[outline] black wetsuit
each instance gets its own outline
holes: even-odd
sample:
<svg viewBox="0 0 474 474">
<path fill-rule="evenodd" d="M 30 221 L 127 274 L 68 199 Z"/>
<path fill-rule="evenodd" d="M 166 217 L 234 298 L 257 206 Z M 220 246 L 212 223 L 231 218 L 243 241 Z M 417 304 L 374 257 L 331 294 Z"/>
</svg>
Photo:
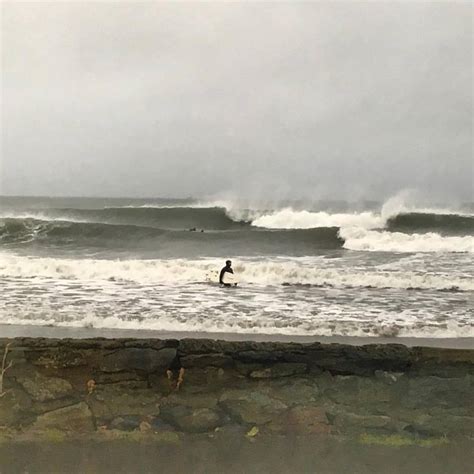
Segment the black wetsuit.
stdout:
<svg viewBox="0 0 474 474">
<path fill-rule="evenodd" d="M 223 268 L 222 269 L 220 273 L 219 280 L 220 285 L 221 284 L 225 284 L 223 281 L 224 274 L 227 272 L 234 274 L 232 273 L 234 273 L 232 268 L 227 266 L 226 266 Z"/>
</svg>

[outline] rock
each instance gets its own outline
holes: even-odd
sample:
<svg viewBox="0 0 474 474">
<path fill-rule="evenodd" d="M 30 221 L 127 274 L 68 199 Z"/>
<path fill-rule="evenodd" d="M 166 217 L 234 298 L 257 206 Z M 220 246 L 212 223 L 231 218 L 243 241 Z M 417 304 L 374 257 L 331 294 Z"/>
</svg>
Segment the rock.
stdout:
<svg viewBox="0 0 474 474">
<path fill-rule="evenodd" d="M 302 363 L 277 363 L 270 367 L 263 369 L 255 370 L 249 373 L 251 378 L 271 378 L 286 377 L 305 373 L 307 370 L 307 365 Z"/>
<path fill-rule="evenodd" d="M 469 406 L 462 405 L 464 406 L 452 407 L 444 407 L 440 406 L 432 407 L 426 410 L 429 415 L 434 416 L 474 416 L 474 405 L 467 405 Z"/>
<path fill-rule="evenodd" d="M 101 366 L 101 370 L 105 372 L 115 372 L 131 370 L 136 370 L 148 373 L 152 373 L 160 370 L 164 371 L 171 366 L 176 357 L 177 350 L 174 348 L 164 348 L 160 350 L 156 350 L 147 348 L 127 348 L 111 353 L 104 357 Z"/>
<path fill-rule="evenodd" d="M 375 377 L 385 383 L 391 385 L 399 381 L 400 378 L 404 377 L 404 374 L 401 372 L 390 372 L 378 370 L 376 371 L 375 372 Z"/>
<path fill-rule="evenodd" d="M 276 380 L 269 384 L 260 385 L 259 390 L 263 393 L 277 399 L 290 406 L 297 405 L 295 404 L 307 405 L 321 398 L 319 389 L 316 383 L 313 380 L 299 379 L 291 377 Z"/>
<path fill-rule="evenodd" d="M 233 423 L 217 427 L 214 431 L 215 437 L 223 438 L 229 440 L 229 446 L 233 447 L 237 445 L 244 440 L 246 435 L 249 430 L 248 426 L 244 426 L 234 423 Z"/>
<path fill-rule="evenodd" d="M 183 405 L 192 408 L 208 408 L 212 409 L 216 407 L 218 402 L 218 396 L 211 393 L 188 393 L 181 391 L 173 393 L 167 397 L 161 400 L 161 406 L 179 405 Z"/>
<path fill-rule="evenodd" d="M 113 391 L 121 392 L 122 393 L 133 392 L 136 390 L 148 390 L 148 384 L 146 380 L 131 380 L 127 381 L 123 381 L 111 384 L 104 384 L 96 385 L 94 389 L 91 393 L 95 391 L 99 386 L 99 390 L 107 386 L 113 387 Z"/>
<path fill-rule="evenodd" d="M 219 425 L 220 417 L 216 411 L 206 408 L 191 409 L 183 406 L 174 406 L 172 407 L 163 407 L 162 414 L 163 419 L 175 426 L 180 430 L 186 432 L 202 432 L 211 431 Z"/>
<path fill-rule="evenodd" d="M 204 354 L 219 353 L 229 355 L 234 359 L 246 362 L 273 361 L 298 362 L 306 362 L 300 358 L 305 352 L 304 345 L 295 343 L 267 342 L 239 341 L 226 341 L 207 339 L 182 339 L 179 343 L 179 354 L 181 358 L 193 354 Z"/>
<path fill-rule="evenodd" d="M 248 363 L 236 362 L 235 364 L 235 368 L 239 374 L 241 374 L 247 377 L 249 377 L 251 373 L 259 371 L 267 370 L 265 364 L 257 363 Z"/>
<path fill-rule="evenodd" d="M 350 346 L 337 344 L 325 345 L 315 343 L 307 346 L 306 351 L 309 364 L 330 372 L 334 374 L 347 375 L 373 375 L 375 371 L 404 372 L 410 368 L 410 350 L 405 346 L 398 344 L 376 344 L 361 346 Z"/>
<path fill-rule="evenodd" d="M 175 430 L 208 434 L 201 439 L 221 438 L 222 445 L 247 446 L 251 438 L 244 435 L 254 426 L 260 430 L 255 442 L 262 443 L 269 433 L 304 436 L 342 433 L 348 436 L 367 434 L 374 436 L 397 433 L 420 439 L 427 436 L 468 439 L 472 434 L 474 409 L 473 386 L 474 352 L 426 348 L 409 349 L 399 345 L 373 345 L 360 347 L 335 344 L 291 344 L 232 341 L 195 340 L 173 341 L 122 339 L 61 340 L 20 338 L 14 340 L 9 357 L 15 363 L 6 373 L 4 388 L 6 393 L 0 400 L 0 426 L 11 431 L 33 424 L 35 437 L 41 431 L 69 437 L 74 434 L 73 428 L 62 429 L 70 420 L 86 432 L 96 423 L 103 430 L 117 432 L 122 439 L 151 440 L 153 434 Z M 183 382 L 177 387 L 180 370 Z M 4 347 L 8 340 L 0 340 L 0 347 Z M 74 410 L 69 418 L 67 410 Z"/>
<path fill-rule="evenodd" d="M 99 384 L 107 384 L 121 382 L 136 381 L 145 380 L 145 376 L 136 372 L 109 372 L 103 373 L 99 372 L 94 377 L 95 382 Z"/>
<path fill-rule="evenodd" d="M 32 361 L 34 365 L 49 368 L 54 368 L 54 369 L 75 367 L 86 366 L 87 361 L 82 352 L 71 349 L 71 347 L 66 346 L 54 349 L 48 348 L 50 350 L 39 353 Z"/>
<path fill-rule="evenodd" d="M 338 428 L 340 432 L 344 433 L 355 430 L 359 432 L 365 432 L 368 430 L 372 429 L 393 431 L 395 427 L 394 424 L 389 416 L 377 415 L 359 415 L 351 413 L 340 412 L 334 416 L 334 425 Z"/>
<path fill-rule="evenodd" d="M 13 388 L 6 390 L 4 395 L 0 398 L 0 426 L 9 426 L 17 424 L 24 418 L 28 416 L 32 406 L 32 402 L 29 396 L 23 391 L 19 389 Z"/>
<path fill-rule="evenodd" d="M 44 414 L 37 417 L 36 421 L 32 425 L 31 429 L 35 431 L 45 431 L 51 429 L 56 429 L 67 432 L 72 432 L 75 434 L 95 431 L 92 414 L 86 403 L 80 402 L 78 404 L 58 409 Z"/>
<path fill-rule="evenodd" d="M 202 432 L 211 431 L 219 425 L 220 418 L 218 414 L 214 411 L 210 409 L 206 408 L 198 408 L 200 409 L 195 409 L 187 416 L 181 418 L 177 420 L 179 426 L 183 431 L 192 432 Z"/>
<path fill-rule="evenodd" d="M 99 386 L 87 399 L 88 404 L 96 417 L 102 419 L 111 419 L 118 416 L 131 415 L 158 415 L 160 412 L 160 395 L 149 389 L 144 389 L 124 390 L 119 386 L 111 385 Z"/>
<path fill-rule="evenodd" d="M 74 395 L 63 398 L 45 401 L 43 402 L 34 401 L 31 410 L 31 412 L 35 414 L 35 416 L 48 412 L 52 411 L 79 403 L 83 399 L 77 394 L 72 394 Z"/>
<path fill-rule="evenodd" d="M 230 367 L 234 365 L 234 362 L 231 356 L 219 353 L 212 353 L 210 354 L 193 354 L 185 356 L 180 357 L 180 361 L 181 365 L 187 369 L 195 367 L 199 367 L 199 368 L 212 366 L 213 367 Z"/>
<path fill-rule="evenodd" d="M 7 371 L 10 375 L 17 366 L 22 365 L 26 363 L 26 353 L 25 348 L 19 347 L 12 343 L 8 348 L 6 360 L 6 364 L 12 363 L 12 367 Z M 5 353 L 6 345 L 2 346 L 0 342 L 0 360 L 3 359 L 4 353 Z"/>
<path fill-rule="evenodd" d="M 409 424 L 405 427 L 405 431 L 419 435 L 426 436 L 448 436 L 452 438 L 465 437 L 474 437 L 474 417 L 462 416 L 449 416 L 451 415 L 437 416 L 423 415 L 417 417 Z"/>
<path fill-rule="evenodd" d="M 179 340 L 173 339 L 168 339 L 164 340 L 158 339 L 131 339 L 123 343 L 123 347 L 145 348 L 149 348 L 153 349 L 158 350 L 165 348 L 173 348 L 177 349 L 179 345 Z"/>
<path fill-rule="evenodd" d="M 120 430 L 125 431 L 131 431 L 139 428 L 142 418 L 141 416 L 131 415 L 126 415 L 117 417 L 112 420 L 109 425 L 110 429 Z"/>
<path fill-rule="evenodd" d="M 412 408 L 423 407 L 429 408 L 434 407 L 439 407 L 450 408 L 464 406 L 474 406 L 474 390 L 471 377 L 455 378 L 444 378 L 433 376 L 427 376 L 423 377 L 410 377 L 408 380 L 408 387 L 401 395 L 401 405 Z"/>
<path fill-rule="evenodd" d="M 330 425 L 324 408 L 317 406 L 298 406 L 291 409 L 281 416 L 272 421 L 268 426 L 268 430 L 275 432 L 289 434 L 303 435 L 318 434 L 329 434 L 332 429 Z"/>
<path fill-rule="evenodd" d="M 175 430 L 175 427 L 158 417 L 147 417 L 147 420 L 151 427 L 152 431 L 156 433 L 159 432 L 166 432 Z"/>
<path fill-rule="evenodd" d="M 139 431 L 143 433 L 150 433 L 152 432 L 152 428 L 150 424 L 146 421 L 141 421 L 139 425 Z"/>
<path fill-rule="evenodd" d="M 72 393 L 72 385 L 66 380 L 55 377 L 47 377 L 35 371 L 27 375 L 17 376 L 16 379 L 22 386 L 25 390 L 34 400 L 42 402 L 65 397 Z"/>
<path fill-rule="evenodd" d="M 263 363 L 276 362 L 280 360 L 284 357 L 284 353 L 281 351 L 274 351 L 272 352 L 260 350 L 261 351 L 252 350 L 248 351 L 244 351 L 237 354 L 238 360 L 247 363 Z"/>
<path fill-rule="evenodd" d="M 263 424 L 269 422 L 277 415 L 287 408 L 286 404 L 261 392 L 252 390 L 226 390 L 220 398 L 219 405 L 233 418 L 246 423 L 259 424 Z"/>
<path fill-rule="evenodd" d="M 236 375 L 234 371 L 221 368 L 213 367 L 200 368 L 195 367 L 191 368 L 187 368 L 184 377 L 185 382 L 184 383 L 180 390 L 191 391 L 196 391 L 200 393 L 204 391 L 208 392 L 212 392 L 216 391 L 232 382 L 235 378 Z M 169 381 L 161 376 L 156 376 L 152 374 L 149 379 L 152 386 L 156 386 L 158 390 L 162 391 L 166 393 L 166 387 L 170 385 Z M 175 384 L 179 374 L 175 371 L 173 374 L 173 382 Z M 172 383 L 171 387 L 174 388 Z"/>
<path fill-rule="evenodd" d="M 325 386 L 324 395 L 328 397 L 336 403 L 351 406 L 365 406 L 369 405 L 374 408 L 380 405 L 385 406 L 391 401 L 393 393 L 391 386 L 383 382 L 366 377 L 359 377 L 351 375 L 352 376 L 336 376 Z"/>
<path fill-rule="evenodd" d="M 411 373 L 419 375 L 429 375 L 448 378 L 459 377 L 463 377 L 467 374 L 474 375 L 474 351 L 471 349 L 456 349 L 425 347 L 415 347 L 411 349 L 412 355 L 412 364 L 410 370 Z"/>
<path fill-rule="evenodd" d="M 237 343 L 229 341 L 225 341 L 209 339 L 183 339 L 179 341 L 179 348 L 178 348 L 180 357 L 184 357 L 193 354 L 228 353 L 234 353 L 233 349 Z"/>
</svg>

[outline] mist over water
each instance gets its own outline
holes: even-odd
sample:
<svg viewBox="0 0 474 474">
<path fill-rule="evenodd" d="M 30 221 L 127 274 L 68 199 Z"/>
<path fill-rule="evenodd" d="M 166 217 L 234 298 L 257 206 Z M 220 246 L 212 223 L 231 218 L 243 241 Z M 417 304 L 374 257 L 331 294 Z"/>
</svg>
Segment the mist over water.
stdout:
<svg viewBox="0 0 474 474">
<path fill-rule="evenodd" d="M 181 2 L 2 2 L 2 152 L 0 194 L 19 195 L 169 197 L 218 198 L 227 202 L 249 201 L 240 208 L 272 209 L 286 200 L 310 203 L 328 199 L 352 202 L 367 200 L 384 201 L 404 188 L 415 189 L 430 201 L 448 203 L 472 201 L 472 82 L 472 5 L 468 2 L 213 2 L 200 5 L 198 11 Z"/>
</svg>

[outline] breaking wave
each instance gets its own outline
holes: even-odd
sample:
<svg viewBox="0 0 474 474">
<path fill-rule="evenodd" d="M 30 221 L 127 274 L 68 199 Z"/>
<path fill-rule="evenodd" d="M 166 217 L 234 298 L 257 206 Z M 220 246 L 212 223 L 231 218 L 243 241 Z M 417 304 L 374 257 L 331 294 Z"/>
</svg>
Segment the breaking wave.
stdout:
<svg viewBox="0 0 474 474">
<path fill-rule="evenodd" d="M 345 249 L 361 251 L 398 252 L 474 252 L 474 215 L 458 213 L 448 210 L 424 209 L 420 211 L 410 208 L 384 206 L 380 211 L 350 212 L 334 212 L 285 208 L 272 211 L 228 208 L 219 205 L 150 207 L 109 207 L 97 209 L 53 208 L 0 214 L 0 246 L 30 245 L 63 248 L 119 249 L 156 250 L 158 256 L 191 256 L 205 256 L 231 253 L 235 255 L 313 255 L 320 249 Z"/>
<path fill-rule="evenodd" d="M 474 237 L 470 236 L 442 236 L 436 233 L 408 234 L 397 232 L 366 230 L 367 229 L 353 227 L 340 230 L 339 235 L 345 240 L 344 248 L 351 250 L 364 251 L 393 252 L 403 253 L 432 252 L 474 252 Z"/>
<path fill-rule="evenodd" d="M 234 268 L 242 283 L 268 286 L 283 285 L 312 285 L 321 287 L 356 288 L 428 289 L 446 291 L 474 291 L 474 282 L 470 278 L 458 276 L 417 272 L 408 270 L 400 272 L 381 269 L 329 268 L 324 259 L 310 259 L 293 258 L 284 260 L 256 261 L 249 259 L 240 259 L 235 262 Z M 31 257 L 6 254 L 0 254 L 0 277 L 61 279 L 87 281 L 126 281 L 141 284 L 163 284 L 202 283 L 206 282 L 210 273 L 220 268 L 222 263 L 221 259 L 201 259 L 197 260 L 177 259 L 131 260 L 79 259 L 70 259 L 46 257 Z"/>
<path fill-rule="evenodd" d="M 259 217 L 252 221 L 252 225 L 257 227 L 287 229 L 305 229 L 323 227 L 339 227 L 356 226 L 366 228 L 376 228 L 384 226 L 384 222 L 381 216 L 371 212 L 353 213 L 355 214 L 343 213 L 339 213 L 331 214 L 326 212 L 296 211 L 288 208 L 270 214 L 266 214 Z"/>
</svg>

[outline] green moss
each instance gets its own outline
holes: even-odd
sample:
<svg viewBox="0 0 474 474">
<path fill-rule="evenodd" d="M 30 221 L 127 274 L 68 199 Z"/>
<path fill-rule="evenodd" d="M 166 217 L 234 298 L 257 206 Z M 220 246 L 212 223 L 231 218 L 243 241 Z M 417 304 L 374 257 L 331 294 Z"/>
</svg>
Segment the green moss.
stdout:
<svg viewBox="0 0 474 474">
<path fill-rule="evenodd" d="M 438 438 L 418 438 L 410 436 L 398 435 L 377 435 L 364 433 L 359 438 L 359 442 L 363 444 L 379 445 L 393 447 L 411 446 L 432 447 L 450 443 L 446 437 Z"/>
<path fill-rule="evenodd" d="M 173 444 L 178 444 L 180 440 L 179 436 L 177 433 L 170 431 L 165 431 L 163 432 L 154 434 L 153 439 L 158 440 L 156 441 Z"/>
<path fill-rule="evenodd" d="M 107 441 L 122 440 L 132 442 L 160 443 L 171 444 L 175 444 L 179 443 L 180 439 L 178 434 L 172 431 L 164 431 L 157 433 L 143 433 L 139 431 L 123 431 L 114 429 L 112 430 L 106 430 L 99 433 L 99 440 Z"/>
<path fill-rule="evenodd" d="M 41 440 L 50 443 L 59 443 L 65 441 L 66 437 L 65 433 L 59 430 L 55 429 L 46 429 L 48 430 L 43 430 L 38 436 Z"/>
<path fill-rule="evenodd" d="M 12 436 L 10 433 L 6 432 L 0 431 L 0 445 L 6 443 L 11 442 L 12 438 Z"/>
<path fill-rule="evenodd" d="M 419 439 L 419 445 L 423 447 L 432 447 L 441 445 L 445 444 L 449 444 L 449 441 L 447 437 L 443 437 L 439 438 Z"/>
</svg>

